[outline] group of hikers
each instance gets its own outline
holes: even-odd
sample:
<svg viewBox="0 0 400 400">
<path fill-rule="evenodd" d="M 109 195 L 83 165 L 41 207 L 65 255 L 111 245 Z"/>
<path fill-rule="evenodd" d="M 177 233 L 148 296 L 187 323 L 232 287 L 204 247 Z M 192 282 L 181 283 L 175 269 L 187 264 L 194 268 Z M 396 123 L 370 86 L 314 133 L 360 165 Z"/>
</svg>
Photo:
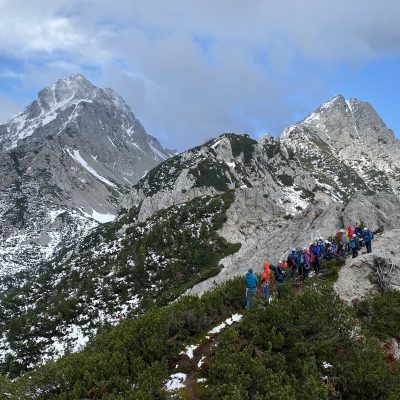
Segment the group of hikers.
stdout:
<svg viewBox="0 0 400 400">
<path fill-rule="evenodd" d="M 284 259 L 274 265 L 267 261 L 263 263 L 263 272 L 261 276 L 261 284 L 259 288 L 259 294 L 262 299 L 268 302 L 270 298 L 269 287 L 272 277 L 272 272 L 275 283 L 282 284 L 287 276 L 293 279 L 306 279 L 309 275 L 313 267 L 315 274 L 321 274 L 321 260 L 330 260 L 334 258 L 341 257 L 345 258 L 351 253 L 353 258 L 357 257 L 361 246 L 365 246 L 368 254 L 372 251 L 371 244 L 373 237 L 373 233 L 367 227 L 363 227 L 356 223 L 354 227 L 349 225 L 339 230 L 334 237 L 329 240 L 325 240 L 321 237 L 313 242 L 307 248 L 293 248 L 290 254 Z M 256 296 L 258 287 L 258 277 L 253 273 L 253 269 L 250 268 L 246 274 L 245 278 L 246 282 L 246 309 L 250 310 L 253 298 Z"/>
</svg>

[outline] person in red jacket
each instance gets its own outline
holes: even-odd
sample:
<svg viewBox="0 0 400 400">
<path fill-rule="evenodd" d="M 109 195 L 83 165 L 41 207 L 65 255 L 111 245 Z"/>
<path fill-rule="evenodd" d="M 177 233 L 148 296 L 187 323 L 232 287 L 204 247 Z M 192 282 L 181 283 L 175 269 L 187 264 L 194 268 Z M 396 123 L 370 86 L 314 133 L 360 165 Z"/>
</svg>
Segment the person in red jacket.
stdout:
<svg viewBox="0 0 400 400">
<path fill-rule="evenodd" d="M 270 263 L 266 261 L 266 262 L 263 263 L 263 267 L 264 271 L 262 274 L 261 279 L 261 296 L 262 300 L 265 300 L 268 304 L 269 302 L 270 295 L 269 292 L 269 286 L 272 272 L 270 268 Z"/>
<path fill-rule="evenodd" d="M 351 238 L 355 232 L 354 232 L 353 228 L 349 225 L 346 227 L 348 234 L 349 238 Z"/>
</svg>

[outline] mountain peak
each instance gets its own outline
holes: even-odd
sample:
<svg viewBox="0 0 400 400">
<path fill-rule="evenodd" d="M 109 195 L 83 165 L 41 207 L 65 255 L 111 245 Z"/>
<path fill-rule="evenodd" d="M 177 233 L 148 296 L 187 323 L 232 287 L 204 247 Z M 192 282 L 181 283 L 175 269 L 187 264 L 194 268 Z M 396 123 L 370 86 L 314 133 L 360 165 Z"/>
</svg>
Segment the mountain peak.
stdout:
<svg viewBox="0 0 400 400">
<path fill-rule="evenodd" d="M 59 80 L 54 84 L 41 90 L 38 95 L 40 104 L 44 109 L 49 109 L 57 105 L 57 104 L 70 101 L 74 99 L 91 99 L 95 97 L 99 89 L 95 86 L 81 74 L 72 74 Z"/>
</svg>

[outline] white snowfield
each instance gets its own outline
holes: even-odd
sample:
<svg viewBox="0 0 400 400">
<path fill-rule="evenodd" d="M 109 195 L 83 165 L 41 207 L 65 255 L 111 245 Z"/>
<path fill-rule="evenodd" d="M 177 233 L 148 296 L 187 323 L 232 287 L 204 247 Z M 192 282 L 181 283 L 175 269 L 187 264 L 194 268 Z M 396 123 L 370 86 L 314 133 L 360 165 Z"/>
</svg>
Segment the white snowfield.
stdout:
<svg viewBox="0 0 400 400">
<path fill-rule="evenodd" d="M 104 213 L 100 213 L 93 209 L 91 214 L 87 213 L 82 209 L 79 210 L 82 212 L 83 216 L 84 215 L 95 220 L 100 223 L 106 223 L 114 221 L 116 219 L 116 215 L 107 213 L 103 214 Z"/>
<path fill-rule="evenodd" d="M 183 373 L 176 373 L 172 375 L 171 375 L 169 380 L 167 381 L 165 385 L 165 389 L 170 392 L 173 391 L 181 389 L 185 387 L 184 382 L 186 381 L 187 375 Z"/>
<path fill-rule="evenodd" d="M 231 325 L 235 322 L 237 323 L 241 321 L 243 317 L 241 314 L 234 314 L 229 318 L 224 321 L 224 322 L 219 325 L 215 327 L 210 331 L 209 330 L 209 334 L 215 334 L 219 333 L 224 329 L 225 329 L 227 325 Z"/>
<path fill-rule="evenodd" d="M 91 174 L 99 180 L 108 185 L 112 187 L 116 187 L 116 185 L 104 177 L 99 174 L 85 161 L 81 155 L 80 156 L 79 150 L 75 150 L 71 151 L 70 149 L 66 149 L 66 151 L 70 156 L 72 158 L 77 162 Z"/>
<path fill-rule="evenodd" d="M 183 351 L 179 354 L 184 354 L 188 356 L 191 360 L 194 356 L 194 352 L 198 347 L 198 345 L 188 345 L 185 349 L 185 351 Z"/>
</svg>

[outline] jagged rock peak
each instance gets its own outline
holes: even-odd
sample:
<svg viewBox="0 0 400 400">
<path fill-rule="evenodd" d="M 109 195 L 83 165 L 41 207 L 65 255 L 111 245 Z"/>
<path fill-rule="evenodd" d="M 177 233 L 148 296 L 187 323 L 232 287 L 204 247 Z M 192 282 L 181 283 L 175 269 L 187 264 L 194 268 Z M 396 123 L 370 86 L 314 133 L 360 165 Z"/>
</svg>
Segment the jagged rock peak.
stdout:
<svg viewBox="0 0 400 400">
<path fill-rule="evenodd" d="M 42 108 L 48 110 L 64 102 L 72 101 L 74 99 L 91 99 L 96 96 L 97 88 L 81 74 L 73 74 L 61 79 L 60 79 L 54 84 L 41 90 L 38 95 L 39 101 Z"/>
<path fill-rule="evenodd" d="M 127 114 L 132 114 L 131 110 L 122 97 L 114 90 L 110 88 L 101 89 L 97 87 L 83 75 L 78 73 L 76 74 L 72 74 L 60 79 L 54 84 L 41 90 L 38 95 L 38 101 L 40 108 L 46 111 L 51 111 L 52 109 L 65 107 L 69 104 L 84 100 L 89 102 L 95 100 L 108 104 Z"/>
<path fill-rule="evenodd" d="M 258 141 L 261 145 L 266 144 L 264 143 L 269 143 L 276 140 L 271 134 L 267 133 L 261 135 Z"/>
<path fill-rule="evenodd" d="M 63 130 L 67 125 L 71 125 L 78 115 L 84 115 L 84 106 L 93 105 L 92 109 L 97 108 L 96 114 L 103 111 L 111 112 L 114 120 L 119 119 L 121 124 L 129 131 L 127 135 L 131 135 L 134 130 L 137 134 L 140 130 L 144 133 L 144 129 L 122 97 L 112 89 L 108 88 L 104 89 L 98 88 L 81 74 L 72 74 L 59 80 L 54 84 L 43 89 L 38 93 L 38 97 L 20 113 L 13 117 L 6 123 L 0 126 L 0 145 L 6 150 L 10 150 L 16 147 L 19 140 L 29 137 L 40 128 L 49 124 L 58 125 L 54 130 L 58 131 Z"/>
</svg>

